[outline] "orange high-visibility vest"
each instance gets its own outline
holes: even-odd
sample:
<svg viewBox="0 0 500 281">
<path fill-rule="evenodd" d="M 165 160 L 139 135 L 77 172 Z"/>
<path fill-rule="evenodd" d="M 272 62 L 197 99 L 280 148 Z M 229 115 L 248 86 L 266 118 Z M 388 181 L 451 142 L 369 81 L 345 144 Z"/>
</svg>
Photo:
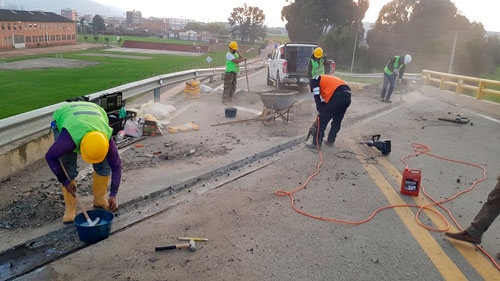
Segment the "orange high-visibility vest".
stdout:
<svg viewBox="0 0 500 281">
<path fill-rule="evenodd" d="M 344 81 L 336 77 L 327 75 L 321 75 L 320 84 L 320 94 L 321 98 L 326 102 L 324 103 L 328 103 L 331 98 L 338 87 L 342 85 L 347 85 Z"/>
</svg>

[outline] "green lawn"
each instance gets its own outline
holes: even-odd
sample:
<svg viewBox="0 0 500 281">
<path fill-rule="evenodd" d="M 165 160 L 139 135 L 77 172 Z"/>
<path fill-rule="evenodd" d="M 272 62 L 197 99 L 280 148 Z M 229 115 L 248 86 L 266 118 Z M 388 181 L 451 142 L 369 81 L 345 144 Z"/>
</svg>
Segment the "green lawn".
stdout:
<svg viewBox="0 0 500 281">
<path fill-rule="evenodd" d="M 122 46 L 125 40 L 141 41 L 148 42 L 157 42 L 168 43 L 179 44 L 192 45 L 194 41 L 189 41 L 173 39 L 167 39 L 156 37 L 150 37 L 130 36 L 108 35 L 98 35 L 98 41 L 96 42 L 94 39 L 94 35 L 90 34 L 79 34 L 77 37 L 77 41 L 80 42 L 99 43 L 106 44 L 108 43 L 104 38 L 109 38 L 109 44 L 113 43 L 118 46 Z M 117 41 L 117 37 L 120 37 L 121 40 L 119 44 Z M 196 42 L 200 45 L 205 43 L 203 42 Z M 84 36 L 87 36 L 87 40 L 85 40 Z"/>
<path fill-rule="evenodd" d="M 270 40 L 276 42 L 285 42 L 290 41 L 288 35 L 289 34 L 274 34 L 268 33 L 265 38 L 266 40 Z"/>
<path fill-rule="evenodd" d="M 43 70 L 0 71 L 0 81 L 2 81 L 2 102 L 0 106 L 0 119 L 61 102 L 68 98 L 89 94 L 114 87 L 131 82 L 151 77 L 157 75 L 190 69 L 207 67 L 206 57 L 211 56 L 213 60 L 210 66 L 223 65 L 225 61 L 225 52 L 212 52 L 199 57 L 164 55 L 147 55 L 155 58 L 148 60 L 141 60 L 117 58 L 82 56 L 76 54 L 87 53 L 113 53 L 101 50 L 88 50 L 75 52 L 64 53 L 63 57 L 68 58 L 98 61 L 102 64 L 83 68 L 55 68 Z M 53 57 L 54 55 L 26 57 L 17 59 L 28 59 L 36 57 Z M 145 54 L 121 53 L 115 54 L 136 55 L 145 56 Z M 247 57 L 255 57 L 256 53 L 250 53 Z"/>
<path fill-rule="evenodd" d="M 496 70 L 495 72 L 489 74 L 483 75 L 481 75 L 481 78 L 500 81 L 500 65 Z M 495 102 L 500 103 L 500 96 L 496 95 L 485 95 L 484 99 Z M 487 88 L 489 88 L 500 91 L 500 86 L 491 86 Z"/>
</svg>

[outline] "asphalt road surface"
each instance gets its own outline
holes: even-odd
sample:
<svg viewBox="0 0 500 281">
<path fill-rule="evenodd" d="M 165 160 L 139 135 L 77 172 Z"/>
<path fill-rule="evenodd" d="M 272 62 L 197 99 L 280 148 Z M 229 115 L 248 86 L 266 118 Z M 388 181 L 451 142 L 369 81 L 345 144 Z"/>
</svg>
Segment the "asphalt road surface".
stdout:
<svg viewBox="0 0 500 281">
<path fill-rule="evenodd" d="M 416 208 L 401 208 L 385 210 L 366 223 L 356 225 L 312 219 L 293 210 L 289 196 L 279 197 L 273 193 L 278 190 L 291 191 L 302 185 L 316 170 L 321 156 L 303 147 L 304 141 L 292 142 L 306 133 L 314 117 L 311 97 L 306 92 L 300 96 L 304 103 L 291 116 L 288 126 L 278 121 L 268 127 L 257 121 L 214 127 L 210 124 L 224 121 L 224 107 L 220 103 L 222 89 L 195 101 L 186 101 L 182 95 L 173 97 L 169 101 L 177 106 L 178 114 L 172 121 L 174 125 L 194 121 L 201 125 L 200 131 L 168 135 L 148 142 L 151 146 L 174 142 L 179 146 L 196 146 L 204 155 L 198 158 L 161 163 L 152 158 L 126 173 L 119 200 L 125 201 L 173 184 L 284 143 L 290 146 L 277 153 L 270 153 L 259 160 L 196 182 L 189 187 L 140 205 L 116 219 L 114 228 L 121 228 L 104 241 L 78 250 L 22 276 L 17 280 L 500 280 L 500 273 L 485 256 L 471 245 L 449 240 L 440 232 L 428 231 L 415 222 Z M 500 121 L 479 115 L 465 107 L 452 105 L 438 96 L 416 91 L 404 95 L 401 102 L 396 94 L 391 105 L 378 102 L 378 89 L 368 87 L 363 90 L 354 90 L 351 104 L 334 147 L 324 146 L 322 153 L 323 161 L 319 174 L 304 188 L 294 193 L 295 205 L 298 210 L 320 217 L 357 222 L 369 217 L 376 209 L 389 205 L 406 204 L 426 205 L 431 200 L 420 197 L 403 196 L 399 193 L 403 166 L 399 158 L 415 152 L 410 143 L 419 143 L 432 147 L 432 154 L 485 166 L 488 178 L 476 186 L 473 190 L 446 204 L 462 227 L 467 227 L 496 183 L 496 177 L 500 171 Z M 424 154 L 407 159 L 410 168 L 422 170 L 422 183 L 427 193 L 437 200 L 449 198 L 483 176 L 482 170 L 467 165 L 440 160 Z M 155 252 L 155 247 L 178 243 L 177 236 L 206 237 L 209 241 L 196 243 L 197 251 L 180 250 Z M 484 235 L 482 247 L 495 257 L 499 250 L 500 223 L 498 219 Z M 238 118 L 252 117 L 263 106 L 241 92 L 234 105 L 240 107 Z M 392 141 L 392 153 L 386 157 L 375 149 L 359 143 L 377 134 Z M 466 113 L 473 124 L 460 125 L 438 121 L 438 117 L 454 116 L 455 113 Z M 251 90 L 267 90 L 265 70 L 250 77 Z M 442 229 L 445 224 L 433 215 L 421 214 L 420 219 L 424 225 Z M 129 149 L 138 161 L 144 156 L 136 149 Z M 246 89 L 245 78 L 238 80 L 238 89 Z M 224 146 L 224 151 L 211 151 Z"/>
</svg>

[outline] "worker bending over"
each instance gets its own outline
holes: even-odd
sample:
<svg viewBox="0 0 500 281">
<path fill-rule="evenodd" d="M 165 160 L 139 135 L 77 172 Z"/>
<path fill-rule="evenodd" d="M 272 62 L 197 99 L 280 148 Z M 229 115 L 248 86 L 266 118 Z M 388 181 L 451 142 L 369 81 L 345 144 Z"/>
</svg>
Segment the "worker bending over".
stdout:
<svg viewBox="0 0 500 281">
<path fill-rule="evenodd" d="M 240 70 L 239 63 L 248 60 L 242 56 L 238 51 L 238 47 L 237 43 L 233 41 L 229 46 L 229 51 L 226 55 L 226 67 L 224 77 L 224 88 L 223 92 L 222 103 L 225 104 L 232 101 L 232 98 L 235 92 L 237 83 L 237 75 Z"/>
<path fill-rule="evenodd" d="M 313 143 L 307 145 L 308 148 L 317 150 L 317 146 L 321 147 L 325 130 L 330 120 L 332 120 L 330 132 L 329 132 L 326 144 L 332 147 L 340 129 L 342 120 L 348 107 L 351 105 L 351 98 L 350 87 L 342 80 L 336 77 L 327 75 L 321 75 L 315 79 L 310 79 L 310 86 L 312 92 L 313 92 L 317 110 L 318 112 L 318 120 L 319 124 L 318 128 L 319 132 L 313 136 Z"/>
<path fill-rule="evenodd" d="M 94 207 L 102 208 L 113 211 L 117 209 L 116 197 L 121 179 L 121 162 L 116 145 L 111 137 L 113 129 L 109 126 L 107 114 L 102 107 L 90 102 L 70 102 L 60 107 L 54 112 L 52 125 L 55 141 L 46 154 L 46 160 L 50 168 L 62 185 L 63 195 L 65 203 L 65 212 L 63 218 L 64 223 L 72 223 L 76 215 L 76 203 L 75 196 L 76 192 L 77 162 L 77 154 L 81 154 L 84 161 L 93 164 L 93 181 Z M 109 178 L 112 172 L 111 191 L 107 200 L 105 196 Z M 60 159 L 69 177 L 66 176 L 60 163 Z"/>
<path fill-rule="evenodd" d="M 384 102 L 391 103 L 390 98 L 392 94 L 394 87 L 396 77 L 399 72 L 399 76 L 400 82 L 403 77 L 405 70 L 405 66 L 412 61 L 412 57 L 408 54 L 404 56 L 394 56 L 388 61 L 384 70 L 384 77 L 383 88 L 381 94 L 381 101 Z M 387 87 L 390 83 L 389 89 L 386 96 Z"/>
</svg>

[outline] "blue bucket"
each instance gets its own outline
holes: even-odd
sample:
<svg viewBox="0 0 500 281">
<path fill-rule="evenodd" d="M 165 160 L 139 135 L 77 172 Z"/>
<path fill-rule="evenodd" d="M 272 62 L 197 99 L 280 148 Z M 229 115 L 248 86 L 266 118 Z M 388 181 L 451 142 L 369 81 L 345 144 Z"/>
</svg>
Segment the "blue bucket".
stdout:
<svg viewBox="0 0 500 281">
<path fill-rule="evenodd" d="M 100 218 L 98 222 L 95 226 L 89 226 L 85 217 L 83 213 L 78 214 L 75 218 L 74 222 L 77 229 L 80 240 L 84 242 L 89 244 L 93 244 L 105 239 L 109 237 L 112 225 L 112 222 L 114 218 L 114 214 L 105 210 L 99 209 L 97 210 L 91 210 L 87 212 L 89 218 L 93 221 L 98 217 Z"/>
</svg>

